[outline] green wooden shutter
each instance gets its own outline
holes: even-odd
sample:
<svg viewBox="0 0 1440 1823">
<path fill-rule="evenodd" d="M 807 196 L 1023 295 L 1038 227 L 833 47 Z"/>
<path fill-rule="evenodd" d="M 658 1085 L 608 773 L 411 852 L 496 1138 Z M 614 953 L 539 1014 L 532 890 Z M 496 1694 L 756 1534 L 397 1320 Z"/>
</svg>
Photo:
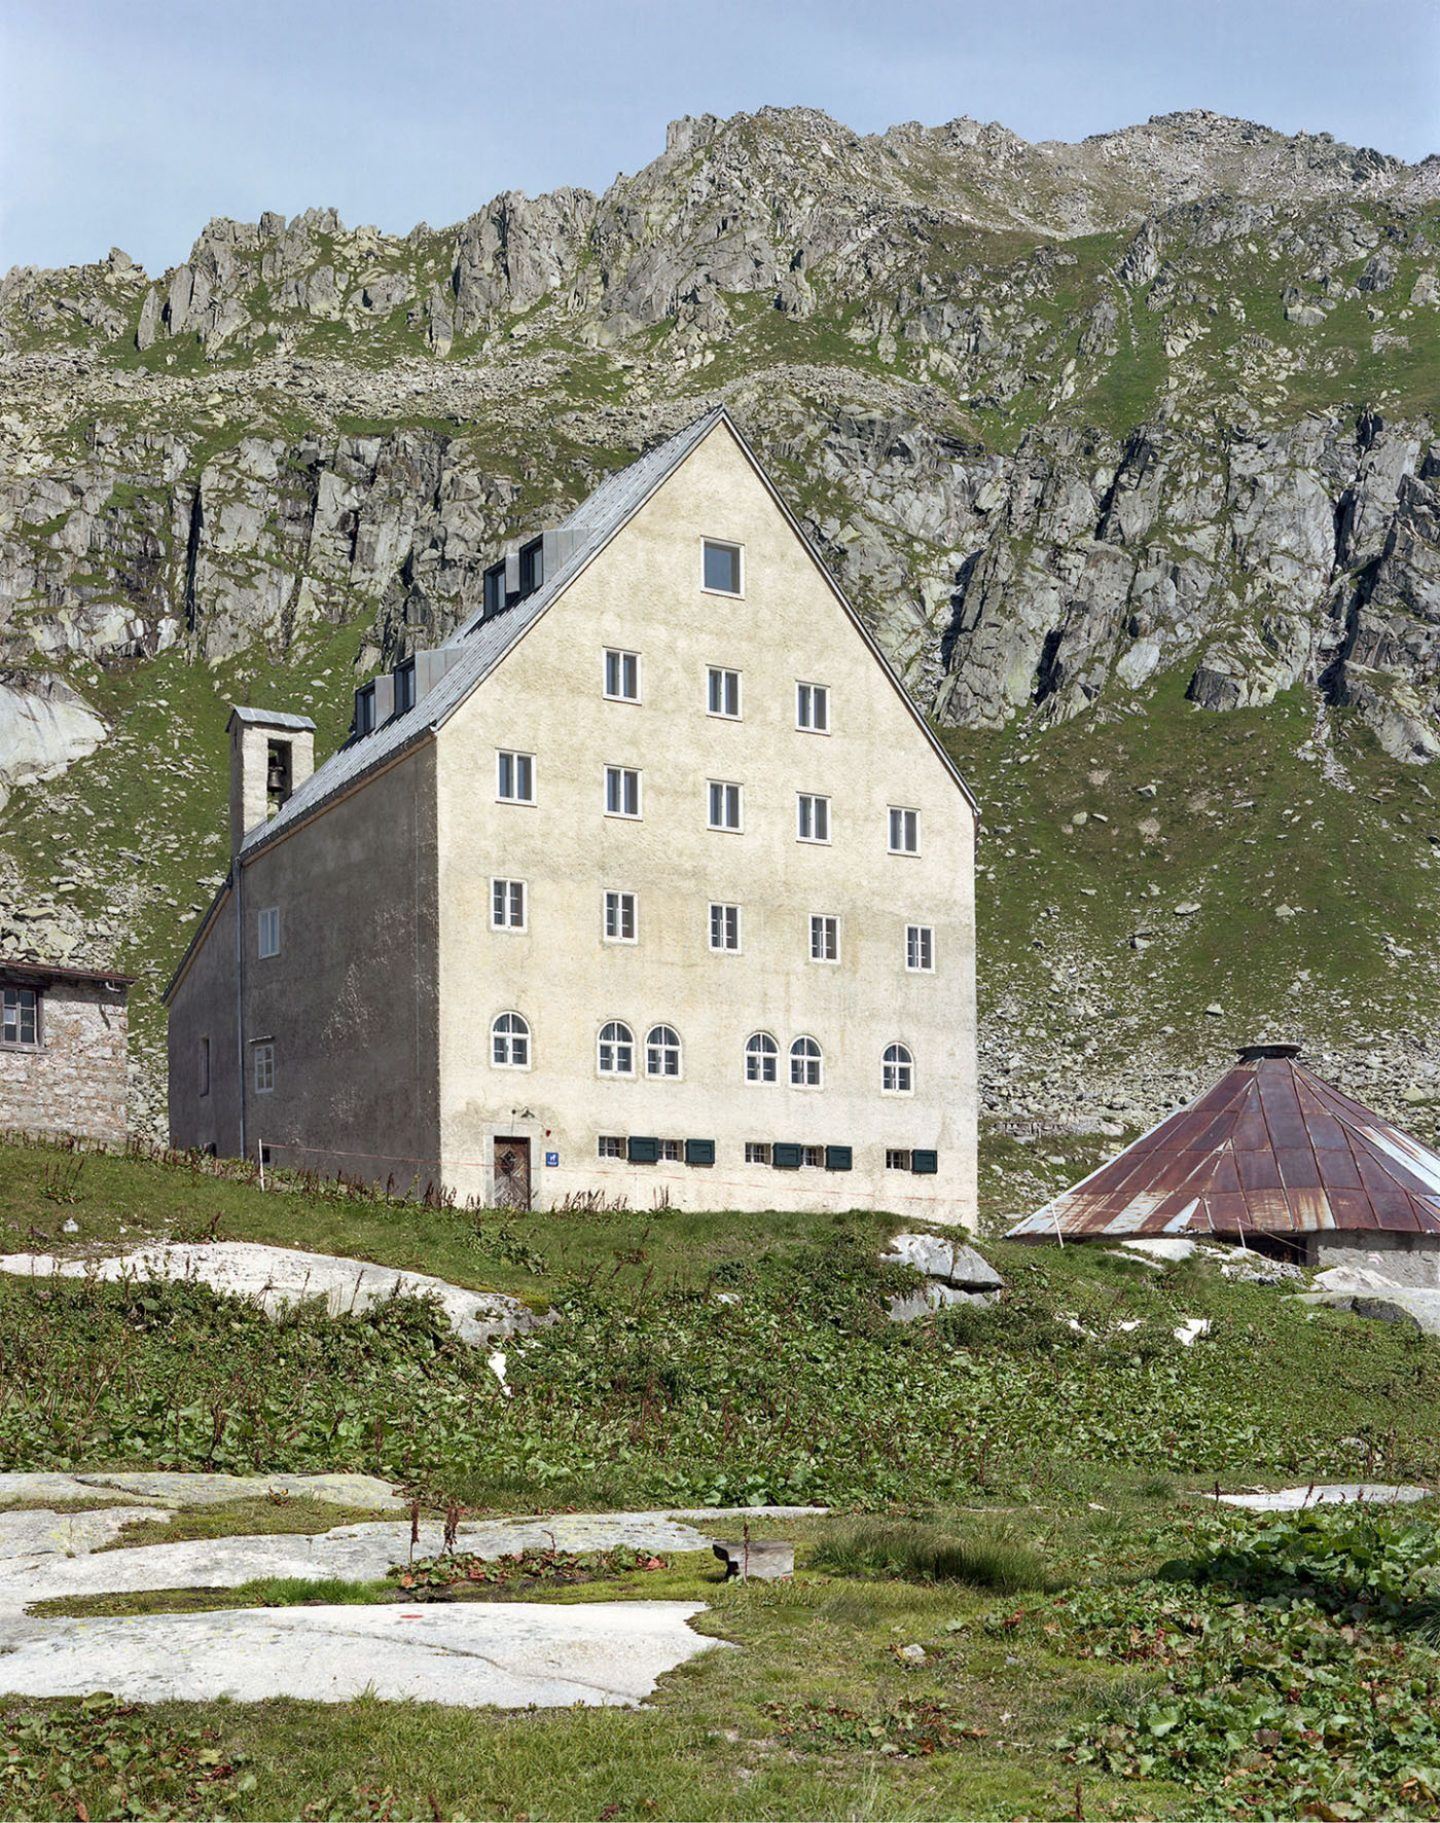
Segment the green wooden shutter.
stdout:
<svg viewBox="0 0 1440 1823">
<path fill-rule="evenodd" d="M 915 1149 L 911 1155 L 911 1166 L 913 1174 L 933 1175 L 938 1173 L 938 1153 L 934 1150 L 925 1150 Z"/>
<path fill-rule="evenodd" d="M 774 1168 L 791 1170 L 800 1168 L 802 1161 L 802 1147 L 798 1144 L 776 1142 L 773 1147 L 772 1160 Z"/>
<path fill-rule="evenodd" d="M 848 1146 L 831 1145 L 826 1147 L 825 1156 L 825 1169 L 832 1171 L 851 1171 L 853 1163 L 853 1155 L 852 1148 Z"/>
<path fill-rule="evenodd" d="M 694 1166 L 713 1166 L 715 1162 L 716 1145 L 714 1141 L 709 1139 L 686 1139 L 685 1144 L 685 1163 Z"/>
<path fill-rule="evenodd" d="M 652 1137 L 632 1137 L 628 1141 L 628 1162 L 651 1164 L 658 1162 L 659 1156 L 659 1139 Z"/>
</svg>

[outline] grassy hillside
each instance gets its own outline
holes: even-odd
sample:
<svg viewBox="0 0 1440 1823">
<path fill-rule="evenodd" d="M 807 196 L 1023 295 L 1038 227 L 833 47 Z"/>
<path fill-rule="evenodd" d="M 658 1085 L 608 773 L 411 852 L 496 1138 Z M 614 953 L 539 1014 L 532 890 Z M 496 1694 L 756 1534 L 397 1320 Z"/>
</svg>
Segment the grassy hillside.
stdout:
<svg viewBox="0 0 1440 1823">
<path fill-rule="evenodd" d="M 1221 1519 L 1204 1496 L 1215 1483 L 1440 1476 L 1440 1348 L 1416 1335 L 1294 1305 L 1280 1288 L 1227 1282 L 1199 1264 L 1160 1274 L 1095 1249 L 988 1248 L 1013 1287 L 1002 1305 L 897 1328 L 882 1302 L 906 1277 L 877 1266 L 883 1218 L 639 1215 L 494 1217 L 221 1181 L 177 1166 L 9 1145 L 0 1149 L 0 1245 L 86 1248 L 147 1235 L 262 1237 L 366 1255 L 521 1294 L 560 1319 L 509 1351 L 510 1398 L 427 1306 L 402 1303 L 334 1321 L 305 1310 L 278 1322 L 194 1286 L 0 1280 L 0 1466 L 364 1469 L 401 1478 L 430 1502 L 484 1511 L 807 1500 L 837 1509 L 828 1519 L 756 1522 L 755 1533 L 798 1542 L 801 1570 L 789 1585 L 723 1586 L 712 1558 L 680 1555 L 647 1570 L 619 1557 L 518 1564 L 460 1599 L 701 1598 L 700 1630 L 735 1644 L 669 1675 L 646 1711 L 498 1714 L 372 1701 L 158 1706 L 0 1701 L 0 1811 L 11 1815 L 652 1817 L 1039 1817 L 1250 1814 L 1433 1814 L 1427 1778 L 1440 1659 L 1425 1641 L 1434 1525 L 1366 1518 L 1363 1540 L 1342 1521 Z M 51 1602 L 46 1612 L 126 1613 L 298 1602 L 395 1600 L 395 1581 L 341 1586 L 298 1584 Z M 202 1532 L 320 1529 L 327 1516 L 299 1505 L 205 1511 Z M 1347 1604 L 1359 1586 L 1384 1592 L 1358 1626 Z M 1198 1314 L 1212 1331 L 1185 1349 L 1171 1331 Z M 196 1535 L 190 1521 L 136 1537 Z"/>
</svg>

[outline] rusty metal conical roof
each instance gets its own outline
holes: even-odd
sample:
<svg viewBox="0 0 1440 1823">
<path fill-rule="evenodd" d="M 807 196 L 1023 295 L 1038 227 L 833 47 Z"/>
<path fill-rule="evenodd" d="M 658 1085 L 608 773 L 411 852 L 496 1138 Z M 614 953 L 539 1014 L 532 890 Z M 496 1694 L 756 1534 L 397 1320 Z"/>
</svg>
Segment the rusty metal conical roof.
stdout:
<svg viewBox="0 0 1440 1823">
<path fill-rule="evenodd" d="M 1283 1236 L 1338 1229 L 1440 1235 L 1440 1155 L 1320 1079 L 1299 1063 L 1294 1045 L 1265 1044 L 1246 1047 L 1236 1065 L 1195 1101 L 1162 1121 L 1109 1162 L 1011 1229 L 1006 1238 L 1031 1239 L 1214 1234 L 1230 1241 L 1257 1234 Z"/>
</svg>

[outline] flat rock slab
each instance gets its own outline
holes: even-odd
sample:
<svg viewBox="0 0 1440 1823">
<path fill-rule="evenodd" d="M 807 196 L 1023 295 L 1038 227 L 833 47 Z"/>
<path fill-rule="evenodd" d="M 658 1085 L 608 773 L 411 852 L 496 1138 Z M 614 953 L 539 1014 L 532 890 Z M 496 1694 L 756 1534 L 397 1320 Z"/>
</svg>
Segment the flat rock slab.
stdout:
<svg viewBox="0 0 1440 1823">
<path fill-rule="evenodd" d="M 44 1551 L 0 1561 L 0 1609 L 57 1597 L 188 1588 L 232 1588 L 253 1580 L 270 1577 L 375 1581 L 411 1556 L 411 1525 L 376 1522 L 339 1527 L 318 1535 L 262 1535 L 190 1540 L 119 1548 L 72 1558 Z M 644 1552 L 709 1552 L 713 1539 L 665 1513 L 573 1514 L 472 1522 L 459 1526 L 457 1550 L 491 1560 L 532 1549 L 587 1553 L 623 1545 Z M 440 1555 L 444 1527 L 431 1521 L 421 1525 L 416 1558 Z"/>
<path fill-rule="evenodd" d="M 1253 1511 L 1270 1512 L 1299 1511 L 1319 1505 L 1381 1505 L 1408 1504 L 1433 1498 L 1433 1490 L 1411 1485 L 1363 1484 L 1327 1484 L 1268 1492 L 1222 1494 L 1218 1496 L 1220 1503 Z"/>
<path fill-rule="evenodd" d="M 410 1699 L 465 1707 L 635 1706 L 653 1691 L 658 1676 L 722 1642 L 696 1635 L 687 1624 L 702 1602 L 642 1601 L 567 1605 L 526 1603 L 359 1607 L 337 1606 L 0 1624 L 0 1692 L 41 1697 L 80 1696 L 102 1688 L 129 1702 L 294 1699 L 346 1702 L 368 1691 L 383 1699 Z"/>
<path fill-rule="evenodd" d="M 131 1505 L 66 1514 L 43 1508 L 0 1513 L 0 1565 L 9 1560 L 81 1556 L 107 1544 L 138 1519 L 168 1519 L 174 1516 L 168 1511 Z"/>
<path fill-rule="evenodd" d="M 333 1316 L 363 1310 L 394 1296 L 431 1296 L 438 1300 L 460 1339 L 477 1346 L 534 1329 L 542 1321 L 519 1300 L 497 1293 L 476 1293 L 424 1273 L 401 1271 L 374 1263 L 253 1243 L 213 1242 L 205 1243 L 157 1243 L 114 1256 L 81 1258 L 25 1253 L 0 1256 L 0 1270 L 22 1276 L 95 1277 L 104 1280 L 175 1280 L 205 1283 L 219 1292 L 255 1299 L 272 1316 L 300 1301 L 322 1297 Z"/>
<path fill-rule="evenodd" d="M 1428 1335 L 1440 1335 L 1440 1290 L 1395 1288 L 1382 1291 L 1334 1291 L 1300 1294 L 1301 1302 L 1349 1311 L 1361 1317 L 1411 1326 Z"/>
<path fill-rule="evenodd" d="M 186 1508 L 205 1507 L 276 1495 L 391 1513 L 407 1510 L 409 1502 L 385 1481 L 370 1475 L 338 1473 L 245 1476 L 202 1472 L 121 1471 L 108 1473 L 61 1473 L 40 1471 L 0 1473 L 0 1505 L 39 1501 L 61 1504 L 131 1499 L 139 1507 L 162 1504 Z"/>
<path fill-rule="evenodd" d="M 935 1281 L 929 1281 L 912 1292 L 892 1294 L 888 1300 L 888 1315 L 892 1322 L 907 1323 L 932 1315 L 946 1307 L 963 1304 L 984 1306 L 992 1303 L 998 1294 L 968 1291 Z"/>
<path fill-rule="evenodd" d="M 888 1252 L 881 1257 L 884 1264 L 911 1266 L 929 1278 L 960 1289 L 971 1291 L 994 1291 L 1003 1288 L 1004 1281 L 997 1271 L 972 1247 L 935 1236 L 905 1233 L 893 1237 Z"/>
</svg>

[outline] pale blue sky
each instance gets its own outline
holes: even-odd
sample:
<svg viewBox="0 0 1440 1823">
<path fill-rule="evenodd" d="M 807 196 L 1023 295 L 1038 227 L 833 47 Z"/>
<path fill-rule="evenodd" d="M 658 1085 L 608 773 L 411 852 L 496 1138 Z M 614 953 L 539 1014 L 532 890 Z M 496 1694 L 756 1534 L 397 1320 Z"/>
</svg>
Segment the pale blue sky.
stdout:
<svg viewBox="0 0 1440 1823">
<path fill-rule="evenodd" d="M 451 0 L 0 0 L 0 264 L 58 265 L 98 257 L 116 243 L 156 272 L 183 257 L 206 218 L 334 204 L 348 223 L 373 222 L 391 231 L 458 220 L 505 187 L 539 191 L 569 182 L 597 190 L 658 154 L 668 118 L 797 103 L 819 106 L 862 132 L 912 118 L 934 124 L 961 114 L 1000 121 L 1030 138 L 1076 138 L 1174 109 L 1202 106 L 1291 130 L 1321 131 L 1415 160 L 1440 149 L 1440 0 L 793 0 L 596 0 L 577 5 Z"/>
</svg>

